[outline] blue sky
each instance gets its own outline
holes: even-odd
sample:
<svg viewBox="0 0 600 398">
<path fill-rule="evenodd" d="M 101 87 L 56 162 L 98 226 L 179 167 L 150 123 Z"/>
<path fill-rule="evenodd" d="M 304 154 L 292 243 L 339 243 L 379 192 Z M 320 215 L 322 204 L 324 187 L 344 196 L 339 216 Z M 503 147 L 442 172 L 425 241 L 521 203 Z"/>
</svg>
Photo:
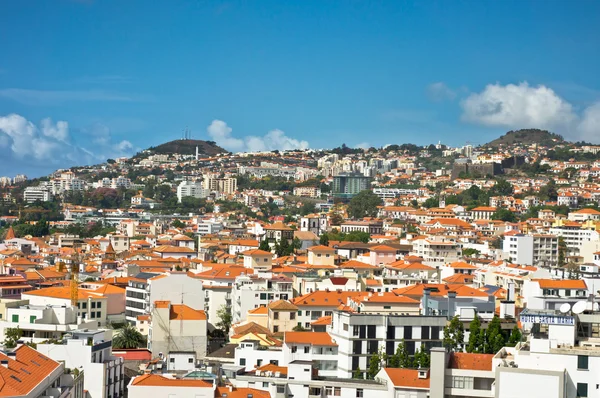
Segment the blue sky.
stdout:
<svg viewBox="0 0 600 398">
<path fill-rule="evenodd" d="M 570 138 L 600 142 L 600 50 L 600 2 L 586 1 L 446 1 L 432 2 L 381 1 L 182 1 L 41 0 L 5 2 L 0 19 L 0 176 L 23 171 L 33 175 L 45 174 L 61 166 L 100 162 L 106 157 L 126 154 L 179 137 L 187 125 L 194 138 L 213 139 L 232 150 L 247 150 L 298 147 L 373 146 L 409 142 L 424 144 L 440 141 L 453 145 L 486 142 L 513 128 L 544 127 Z"/>
</svg>

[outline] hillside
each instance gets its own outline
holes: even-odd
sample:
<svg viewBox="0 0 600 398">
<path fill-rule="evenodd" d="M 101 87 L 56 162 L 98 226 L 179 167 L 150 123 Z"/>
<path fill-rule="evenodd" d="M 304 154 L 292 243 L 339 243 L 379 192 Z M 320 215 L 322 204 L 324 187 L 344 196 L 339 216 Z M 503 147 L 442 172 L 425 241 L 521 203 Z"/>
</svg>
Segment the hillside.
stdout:
<svg viewBox="0 0 600 398">
<path fill-rule="evenodd" d="M 227 153 L 227 151 L 219 146 L 213 141 L 208 141 L 188 139 L 178 139 L 180 140 L 175 140 L 153 147 L 147 149 L 155 154 L 171 154 L 175 153 L 187 155 L 194 155 L 196 152 L 196 146 L 198 148 L 200 155 L 209 156 L 213 156 L 222 153 Z"/>
<path fill-rule="evenodd" d="M 565 142 L 562 136 L 544 130 L 536 129 L 521 129 L 523 130 L 509 131 L 504 135 L 484 145 L 488 147 L 497 147 L 501 145 L 510 145 L 517 144 L 530 145 L 536 143 L 541 146 L 546 146 L 551 147 Z"/>
</svg>

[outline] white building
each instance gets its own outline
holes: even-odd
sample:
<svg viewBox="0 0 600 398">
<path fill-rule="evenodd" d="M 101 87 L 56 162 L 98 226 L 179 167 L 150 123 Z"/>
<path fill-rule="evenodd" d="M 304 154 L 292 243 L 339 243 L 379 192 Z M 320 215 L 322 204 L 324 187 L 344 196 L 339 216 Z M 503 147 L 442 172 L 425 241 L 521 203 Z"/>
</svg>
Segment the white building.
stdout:
<svg viewBox="0 0 600 398">
<path fill-rule="evenodd" d="M 52 197 L 51 193 L 47 186 L 38 186 L 26 187 L 23 193 L 23 198 L 26 203 L 32 203 L 37 201 L 46 202 L 50 201 Z"/>
<path fill-rule="evenodd" d="M 287 300 L 293 298 L 292 280 L 285 277 L 260 277 L 257 275 L 241 275 L 236 278 L 231 291 L 232 303 L 232 319 L 234 324 L 246 320 L 246 316 L 249 310 L 262 306 L 266 306 L 271 302 L 279 300 Z"/>
<path fill-rule="evenodd" d="M 185 273 L 171 273 L 163 274 L 141 273 L 130 279 L 126 288 L 126 308 L 125 315 L 128 322 L 135 324 L 136 320 L 139 315 L 147 315 L 151 313 L 152 303 L 159 301 L 167 301 L 184 304 L 196 309 L 202 309 L 203 285 L 201 280 Z"/>
<path fill-rule="evenodd" d="M 66 337 L 57 344 L 50 343 L 38 344 L 37 351 L 59 362 L 64 362 L 65 367 L 78 370 L 86 375 L 84 379 L 84 387 L 90 398 L 98 398 L 121 397 L 124 393 L 124 367 L 123 358 L 112 356 L 112 330 L 101 330 L 91 331 L 86 330 L 75 330 L 70 332 L 70 337 Z"/>
<path fill-rule="evenodd" d="M 563 238 L 568 249 L 569 255 L 579 255 L 584 242 L 591 242 L 600 240 L 600 234 L 596 231 L 589 229 L 582 229 L 579 225 L 573 226 L 567 224 L 559 227 L 550 228 L 549 233 Z"/>
<path fill-rule="evenodd" d="M 204 188 L 202 182 L 197 182 L 185 180 L 180 183 L 177 188 L 177 197 L 179 202 L 181 202 L 183 197 L 206 198 L 210 193 L 210 191 Z"/>
<path fill-rule="evenodd" d="M 523 265 L 550 266 L 555 266 L 558 262 L 558 236 L 550 234 L 537 234 L 533 235 L 515 234 L 510 234 L 505 236 L 503 244 L 503 251 L 506 257 L 512 262 Z"/>
</svg>

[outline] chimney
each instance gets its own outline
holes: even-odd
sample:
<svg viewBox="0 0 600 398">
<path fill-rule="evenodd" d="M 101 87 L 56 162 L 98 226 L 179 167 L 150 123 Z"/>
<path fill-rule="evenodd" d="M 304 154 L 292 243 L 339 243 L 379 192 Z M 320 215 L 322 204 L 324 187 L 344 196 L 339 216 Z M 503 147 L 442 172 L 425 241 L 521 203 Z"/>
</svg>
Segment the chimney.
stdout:
<svg viewBox="0 0 600 398">
<path fill-rule="evenodd" d="M 428 306 L 430 294 L 430 290 L 429 288 L 425 288 L 423 291 L 423 302 L 422 300 L 423 309 L 422 314 L 426 316 L 429 315 L 429 308 Z"/>
<path fill-rule="evenodd" d="M 448 292 L 448 316 L 447 314 L 448 320 L 449 320 L 453 318 L 455 313 L 456 304 L 455 302 L 457 294 L 457 293 L 453 291 L 449 291 L 451 292 Z"/>
</svg>

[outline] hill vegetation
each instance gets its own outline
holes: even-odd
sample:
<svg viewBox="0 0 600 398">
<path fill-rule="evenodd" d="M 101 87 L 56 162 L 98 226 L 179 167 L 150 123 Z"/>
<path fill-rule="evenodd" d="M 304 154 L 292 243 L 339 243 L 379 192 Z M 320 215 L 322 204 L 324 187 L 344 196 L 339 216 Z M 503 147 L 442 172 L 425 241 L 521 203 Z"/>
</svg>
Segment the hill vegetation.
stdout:
<svg viewBox="0 0 600 398">
<path fill-rule="evenodd" d="M 176 153 L 184 155 L 194 155 L 196 152 L 196 147 L 197 145 L 200 155 L 213 156 L 222 153 L 229 153 L 226 150 L 218 146 L 215 141 L 210 141 L 187 139 L 178 139 L 180 140 L 175 140 L 153 147 L 148 148 L 148 150 L 155 154 L 171 154 Z"/>
<path fill-rule="evenodd" d="M 510 131 L 504 135 L 486 144 L 487 147 L 498 147 L 502 145 L 506 145 L 521 144 L 526 145 L 537 144 L 541 146 L 553 147 L 558 144 L 565 143 L 564 138 L 560 135 L 545 130 L 535 129 L 520 129 L 522 130 Z"/>
</svg>

